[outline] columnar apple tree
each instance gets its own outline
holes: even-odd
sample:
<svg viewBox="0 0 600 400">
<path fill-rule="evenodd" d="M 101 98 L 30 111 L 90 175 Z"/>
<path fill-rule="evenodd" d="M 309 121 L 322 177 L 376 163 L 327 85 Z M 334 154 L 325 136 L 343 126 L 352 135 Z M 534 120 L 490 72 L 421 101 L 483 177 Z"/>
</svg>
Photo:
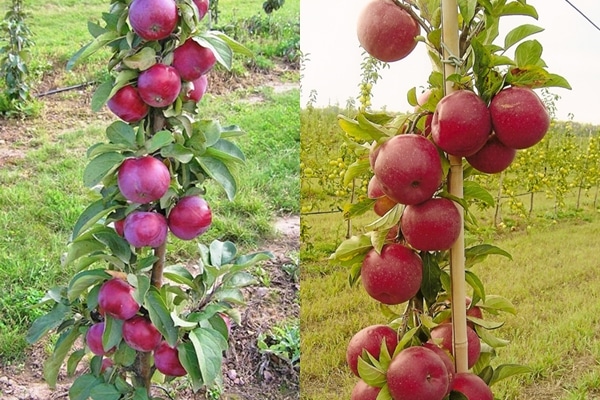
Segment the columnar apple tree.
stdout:
<svg viewBox="0 0 600 400">
<path fill-rule="evenodd" d="M 34 322 L 27 338 L 33 343 L 51 331 L 58 336 L 52 354 L 44 365 L 44 377 L 50 386 L 55 386 L 61 365 L 66 363 L 67 374 L 73 374 L 82 361 L 90 364 L 71 386 L 69 393 L 71 399 L 150 398 L 150 383 L 187 375 L 194 390 L 219 384 L 223 351 L 227 349 L 230 321 L 241 322 L 236 306 L 243 302 L 241 288 L 255 281 L 246 268 L 271 256 L 267 251 L 240 256 L 233 242 L 216 240 L 209 244 L 199 243 L 199 258 L 182 264 L 169 265 L 166 254 L 169 240 L 195 240 L 210 228 L 213 218 L 210 206 L 204 197 L 207 180 L 213 179 L 231 200 L 237 191 L 236 171 L 245 162 L 244 153 L 230 140 L 243 133 L 237 126 L 222 126 L 217 120 L 202 119 L 200 101 L 208 86 L 208 74 L 217 61 L 229 69 L 234 52 L 249 53 L 243 46 L 221 33 L 205 29 L 202 20 L 208 9 L 208 0 L 111 0 L 109 12 L 103 14 L 101 24 L 87 23 L 94 39 L 70 60 L 69 68 L 105 46 L 112 52 L 108 65 L 109 79 L 99 85 L 92 99 L 92 109 L 99 110 L 106 105 L 119 119 L 106 127 L 106 140 L 87 149 L 89 161 L 83 173 L 84 185 L 94 189 L 96 200 L 83 211 L 74 227 L 70 244 L 62 262 L 74 275 L 66 286 L 50 289 L 44 301 L 51 305 L 51 311 Z"/>
<path fill-rule="evenodd" d="M 387 322 L 363 328 L 348 342 L 347 361 L 352 372 L 360 378 L 352 394 L 352 399 L 420 399 L 437 400 L 448 399 L 493 400 L 491 385 L 509 376 L 528 371 L 526 367 L 511 364 L 495 365 L 491 363 L 497 348 L 508 343 L 491 332 L 503 325 L 488 318 L 503 312 L 516 313 L 513 305 L 503 297 L 489 294 L 471 267 L 490 255 L 512 256 L 491 243 L 476 243 L 467 233 L 478 222 L 470 208 L 475 204 L 493 205 L 493 197 L 470 177 L 479 174 L 498 174 L 510 165 L 518 151 L 533 146 L 543 138 L 549 126 L 549 115 L 534 89 L 551 86 L 570 87 L 565 79 L 546 70 L 540 42 L 529 37 L 544 29 L 531 23 L 513 28 L 503 39 L 499 38 L 500 19 L 513 14 L 537 18 L 536 9 L 523 0 L 460 0 L 451 4 L 456 17 L 449 28 L 457 31 L 455 46 L 445 36 L 448 20 L 442 16 L 442 6 L 448 7 L 446 0 L 371 0 L 360 15 L 357 30 L 359 42 L 370 56 L 383 62 L 395 62 L 407 58 L 416 46 L 425 46 L 434 67 L 423 90 L 411 89 L 407 97 L 415 112 L 399 115 L 369 112 L 368 106 L 361 108 L 355 118 L 339 116 L 339 123 L 357 157 L 345 175 L 345 184 L 351 184 L 356 178 L 369 179 L 368 199 L 347 206 L 345 216 L 351 218 L 373 210 L 377 216 L 363 231 L 342 242 L 331 257 L 332 262 L 349 268 L 351 286 L 360 281 L 368 294 L 379 303 Z M 471 289 L 465 298 L 451 298 L 455 281 L 451 275 L 455 258 L 465 262 L 464 282 Z M 452 318 L 460 319 L 453 310 L 462 308 L 466 322 L 465 351 L 459 355 Z M 457 169 L 460 173 L 462 193 L 455 195 L 451 177 Z M 466 240 L 470 247 L 456 246 Z M 457 360 L 464 355 L 464 367 Z M 459 247 L 465 254 L 454 254 Z"/>
</svg>

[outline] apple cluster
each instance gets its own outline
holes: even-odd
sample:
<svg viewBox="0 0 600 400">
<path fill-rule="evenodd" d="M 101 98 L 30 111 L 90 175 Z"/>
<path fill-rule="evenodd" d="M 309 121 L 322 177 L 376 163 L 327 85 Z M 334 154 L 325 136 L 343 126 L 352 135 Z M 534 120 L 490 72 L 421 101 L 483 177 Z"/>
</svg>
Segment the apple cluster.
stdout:
<svg viewBox="0 0 600 400">
<path fill-rule="evenodd" d="M 371 357 L 378 361 L 385 357 L 390 358 L 385 374 L 385 382 L 391 398 L 395 400 L 411 400 L 415 399 L 444 400 L 451 392 L 460 393 L 470 400 L 493 400 L 493 394 L 483 379 L 471 372 L 456 373 L 452 352 L 452 328 L 450 323 L 443 323 L 431 330 L 431 339 L 421 345 L 399 348 L 397 331 L 386 325 L 374 325 L 364 328 L 353 336 L 348 345 L 346 353 L 346 361 L 353 373 L 359 377 L 359 360 Z M 381 390 L 381 386 L 370 385 L 361 378 L 356 384 L 351 395 L 351 400 L 376 400 Z M 474 365 L 480 353 L 479 337 L 469 330 L 469 368 Z"/>
<path fill-rule="evenodd" d="M 153 352 L 155 367 L 162 373 L 169 376 L 183 376 L 187 374 L 179 359 L 177 348 L 169 346 L 160 333 L 147 316 L 140 314 L 141 308 L 133 296 L 134 288 L 123 279 L 116 277 L 103 283 L 98 293 L 98 308 L 101 316 L 108 315 L 123 322 L 122 327 L 122 337 L 125 343 L 134 350 L 141 352 Z M 114 365 L 110 357 L 116 351 L 116 347 L 105 349 L 102 340 L 105 328 L 105 322 L 101 321 L 91 325 L 86 334 L 86 343 L 90 350 L 96 355 L 104 357 L 102 366 L 103 370 Z"/>
</svg>

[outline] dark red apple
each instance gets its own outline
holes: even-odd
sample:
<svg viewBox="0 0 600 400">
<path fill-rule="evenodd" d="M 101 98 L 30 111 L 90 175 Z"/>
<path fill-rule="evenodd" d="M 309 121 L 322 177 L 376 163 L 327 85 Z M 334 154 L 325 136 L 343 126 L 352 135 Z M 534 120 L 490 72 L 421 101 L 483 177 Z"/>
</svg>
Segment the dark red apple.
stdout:
<svg viewBox="0 0 600 400">
<path fill-rule="evenodd" d="M 100 323 L 93 324 L 88 330 L 86 334 L 86 342 L 91 351 L 96 355 L 103 356 L 115 350 L 115 348 L 110 349 L 105 352 L 102 342 L 102 337 L 104 332 L 105 322 L 98 322 Z"/>
<path fill-rule="evenodd" d="M 138 248 L 143 247 L 149 247 L 156 248 L 162 245 L 166 240 L 168 232 L 168 228 L 167 219 L 161 214 L 149 211 L 134 211 L 126 217 L 124 227 L 124 236 L 128 243 Z"/>
<path fill-rule="evenodd" d="M 422 346 L 414 346 L 402 350 L 397 356 L 392 359 L 386 374 L 386 379 L 389 391 L 393 399 L 412 400 L 442 400 L 448 392 L 449 383 L 448 378 L 448 372 L 444 363 L 438 355 L 433 351 Z"/>
<path fill-rule="evenodd" d="M 492 135 L 481 149 L 473 155 L 466 157 L 466 159 L 472 167 L 479 171 L 486 173 L 493 174 L 501 172 L 510 166 L 516 155 L 517 150 L 506 146 L 498 139 L 496 135 Z"/>
<path fill-rule="evenodd" d="M 121 220 L 114 221 L 114 228 L 117 234 L 122 237 L 124 236 L 124 225 L 125 219 L 121 219 Z"/>
<path fill-rule="evenodd" d="M 463 394 L 468 400 L 493 400 L 494 398 L 493 394 L 489 386 L 478 376 L 472 373 L 466 372 L 456 374 L 452 383 L 451 391 Z"/>
<path fill-rule="evenodd" d="M 375 249 L 371 249 L 364 258 L 361 269 L 361 279 L 366 292 L 374 299 L 385 304 L 392 305 L 404 303 L 416 295 L 420 288 L 422 280 L 422 261 L 418 254 L 402 244 L 392 243 L 383 246 L 380 255 Z"/>
<path fill-rule="evenodd" d="M 172 66 L 176 69 L 182 79 L 186 81 L 194 81 L 211 70 L 216 62 L 216 58 L 213 52 L 210 48 L 204 47 L 197 43 L 197 42 L 190 38 L 174 50 Z"/>
<path fill-rule="evenodd" d="M 367 352 L 377 359 L 379 359 L 382 342 L 385 341 L 388 351 L 391 356 L 394 352 L 398 342 L 397 332 L 389 326 L 380 324 L 368 326 L 362 329 L 352 337 L 348 344 L 346 352 L 346 360 L 349 367 L 356 376 L 359 376 L 358 369 L 358 359 L 363 354 L 363 350 Z"/>
<path fill-rule="evenodd" d="M 175 30 L 179 19 L 177 5 L 174 0 L 133 0 L 129 7 L 129 21 L 133 31 L 145 40 L 149 41 L 165 39 Z"/>
<path fill-rule="evenodd" d="M 403 59 L 412 52 L 418 43 L 416 38 L 420 33 L 420 27 L 416 20 L 407 12 L 389 0 L 371 0 L 359 14 L 357 26 L 357 34 L 360 44 L 372 57 L 385 62 L 393 62 Z"/>
<path fill-rule="evenodd" d="M 548 112 L 543 103 L 533 90 L 525 87 L 510 87 L 501 91 L 492 98 L 489 108 L 491 114 L 491 118 L 494 130 L 499 140 L 508 147 L 516 149 L 524 149 L 534 145 L 543 139 L 550 125 L 550 117 Z"/>
<path fill-rule="evenodd" d="M 208 230 L 212 221 L 212 212 L 206 200 L 199 196 L 187 196 L 181 198 L 173 208 L 169 214 L 168 219 L 168 226 L 172 233 L 177 237 L 184 240 L 189 240 L 194 239 Z"/>
<path fill-rule="evenodd" d="M 474 154 L 483 147 L 491 133 L 492 128 L 490 114 L 486 103 L 472 91 L 466 90 L 460 90 L 451 93 L 440 100 L 434 113 L 431 127 L 432 137 L 437 146 L 447 153 L 455 156 L 466 157 Z"/>
<path fill-rule="evenodd" d="M 382 388 L 374 387 L 369 385 L 361 379 L 357 382 L 352 391 L 350 400 L 376 400 L 378 395 Z"/>
<path fill-rule="evenodd" d="M 127 85 L 118 90 L 108 101 L 107 104 L 108 108 L 118 117 L 124 121 L 130 123 L 134 123 L 139 121 L 145 117 L 148 113 L 149 109 L 148 105 L 143 101 L 139 94 L 137 89 L 131 85 Z"/>
<path fill-rule="evenodd" d="M 161 108 L 166 107 L 173 103 L 179 95 L 182 87 L 181 78 L 174 67 L 159 63 L 152 66 L 141 73 L 138 78 L 138 91 L 144 102 L 153 107 Z"/>
<path fill-rule="evenodd" d="M 154 350 L 158 346 L 162 339 L 160 332 L 156 328 L 149 319 L 139 315 L 125 321 L 124 321 L 122 329 L 122 335 L 125 342 L 132 348 L 138 351 L 147 352 Z"/>
<path fill-rule="evenodd" d="M 460 214 L 454 202 L 445 198 L 433 198 L 416 205 L 408 205 L 404 210 L 401 220 L 401 230 L 406 240 L 413 248 L 424 251 L 443 251 L 449 249 L 457 239 L 461 231 L 462 222 Z"/>
<path fill-rule="evenodd" d="M 414 134 L 403 134 L 393 137 L 381 145 L 374 166 L 374 171 L 384 193 L 395 202 L 403 204 L 418 204 L 432 197 L 442 182 L 443 174 L 440 156 L 434 144 L 422 136 Z"/>
<path fill-rule="evenodd" d="M 207 91 L 208 84 L 208 80 L 206 75 L 202 75 L 201 77 L 191 82 L 194 86 L 184 94 L 184 100 L 189 101 L 199 102 Z"/>
<path fill-rule="evenodd" d="M 178 377 L 186 375 L 187 373 L 179 360 L 177 348 L 170 347 L 166 341 L 161 341 L 154 350 L 154 362 L 157 369 L 165 375 Z"/>
<path fill-rule="evenodd" d="M 160 199 L 167 191 L 169 187 L 171 179 L 170 172 L 163 162 L 151 156 L 144 156 L 142 157 L 125 159 L 118 170 L 117 182 L 119 189 L 125 198 L 130 201 L 136 203 L 145 204 Z"/>
<path fill-rule="evenodd" d="M 210 5 L 209 0 L 193 0 L 194 3 L 198 9 L 199 13 L 199 19 L 201 20 L 207 13 Z"/>
<path fill-rule="evenodd" d="M 431 330 L 431 341 L 436 344 L 447 350 L 454 356 L 452 324 L 450 323 L 442 323 Z M 481 342 L 476 332 L 471 327 L 467 326 L 467 336 L 468 358 L 467 364 L 469 369 L 474 366 L 479 358 L 481 350 Z"/>
<path fill-rule="evenodd" d="M 133 297 L 134 288 L 125 281 L 118 278 L 112 278 L 104 283 L 101 287 L 98 294 L 98 303 L 103 312 L 104 313 L 121 320 L 126 320 L 136 315 L 140 308 L 140 306 Z"/>
<path fill-rule="evenodd" d="M 448 373 L 448 382 L 451 384 L 456 373 L 456 369 L 454 363 L 452 355 L 446 350 L 430 342 L 423 343 L 423 347 L 427 348 L 431 350 L 437 354 L 443 362 L 445 366 Z M 447 393 L 449 393 L 452 387 L 449 385 Z"/>
<path fill-rule="evenodd" d="M 367 188 L 367 194 L 368 198 L 372 199 L 376 199 L 385 196 L 385 194 L 382 189 L 381 185 L 376 175 L 373 175 L 370 179 Z"/>
<path fill-rule="evenodd" d="M 114 363 L 113 363 L 112 359 L 104 357 L 102 360 L 101 366 L 100 373 L 104 373 L 107 369 L 113 367 Z"/>
</svg>

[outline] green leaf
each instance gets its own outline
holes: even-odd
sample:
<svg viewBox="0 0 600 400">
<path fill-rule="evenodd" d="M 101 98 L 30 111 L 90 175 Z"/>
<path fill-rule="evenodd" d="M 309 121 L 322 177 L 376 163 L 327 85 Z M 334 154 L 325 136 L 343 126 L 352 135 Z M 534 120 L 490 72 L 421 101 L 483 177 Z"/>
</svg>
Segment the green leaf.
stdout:
<svg viewBox="0 0 600 400">
<path fill-rule="evenodd" d="M 344 180 L 343 185 L 346 186 L 350 184 L 355 178 L 366 175 L 370 170 L 370 164 L 368 158 L 359 158 L 354 162 L 348 166 L 347 170 L 344 176 Z"/>
<path fill-rule="evenodd" d="M 329 260 L 341 261 L 348 260 L 353 258 L 359 255 L 363 255 L 373 248 L 371 243 L 371 239 L 370 235 L 355 235 L 341 243 L 336 250 L 330 257 Z"/>
<path fill-rule="evenodd" d="M 178 330 L 175 326 L 165 302 L 157 288 L 151 287 L 147 293 L 145 299 L 145 306 L 149 313 L 150 319 L 157 329 L 163 335 L 171 347 L 175 346 L 178 339 Z"/>
<path fill-rule="evenodd" d="M 249 49 L 244 46 L 240 43 L 220 31 L 210 31 L 209 33 L 217 37 L 226 43 L 231 49 L 235 53 L 243 55 L 250 57 L 254 57 L 254 53 Z"/>
<path fill-rule="evenodd" d="M 488 312 L 496 313 L 499 312 L 507 312 L 511 314 L 516 315 L 517 311 L 514 305 L 507 299 L 503 297 L 496 295 L 488 295 L 484 303 L 477 305 Z"/>
<path fill-rule="evenodd" d="M 263 252 L 258 252 L 240 256 L 235 259 L 234 265 L 240 268 L 247 268 L 260 262 L 275 258 L 271 252 L 267 251 L 261 251 Z"/>
<path fill-rule="evenodd" d="M 106 131 L 106 135 L 110 142 L 114 144 L 122 144 L 127 146 L 132 147 L 136 144 L 136 135 L 134 130 L 132 126 L 122 121 L 116 121 L 107 127 Z"/>
<path fill-rule="evenodd" d="M 541 61 L 541 57 L 543 49 L 541 43 L 536 40 L 530 40 L 522 43 L 518 46 L 515 52 L 515 62 L 518 67 L 534 66 L 538 66 Z"/>
<path fill-rule="evenodd" d="M 418 332 L 420 328 L 419 327 L 415 327 L 407 331 L 399 341 L 393 355 L 392 354 L 392 358 L 396 356 L 399 352 L 406 348 L 412 341 L 415 336 Z"/>
<path fill-rule="evenodd" d="M 122 69 L 116 76 L 115 81 L 109 96 L 109 99 L 116 94 L 116 92 L 125 86 L 129 85 L 131 81 L 135 79 L 139 76 L 139 72 L 135 70 L 127 69 Z"/>
<path fill-rule="evenodd" d="M 129 262 L 132 256 L 131 246 L 129 244 L 125 239 L 117 234 L 115 230 L 109 230 L 111 231 L 99 232 L 94 235 L 97 240 L 107 246 L 111 251 L 111 253 L 118 257 L 122 261 L 125 263 Z"/>
<path fill-rule="evenodd" d="M 121 394 L 114 385 L 107 383 L 102 383 L 93 387 L 90 392 L 90 397 L 94 400 L 117 400 L 121 398 Z"/>
<path fill-rule="evenodd" d="M 188 148 L 178 143 L 174 143 L 170 145 L 165 146 L 160 149 L 160 155 L 165 158 L 173 158 L 182 163 L 185 164 L 189 163 L 194 157 L 194 153 Z"/>
<path fill-rule="evenodd" d="M 476 9 L 478 2 L 477 0 L 459 0 L 457 1 L 460 13 L 464 21 L 464 25 L 468 25 L 475 15 Z"/>
<path fill-rule="evenodd" d="M 78 325 L 74 325 L 70 330 L 63 332 L 57 341 L 52 355 L 44 362 L 43 373 L 44 379 L 53 390 L 56 386 L 56 383 L 60 368 L 66 356 L 73 346 L 80 334 Z"/>
<path fill-rule="evenodd" d="M 123 59 L 123 63 L 129 68 L 138 70 L 143 71 L 147 69 L 156 64 L 156 51 L 152 47 L 146 46 L 143 47 L 136 53 Z"/>
<path fill-rule="evenodd" d="M 209 176 L 222 186 L 229 200 L 233 200 L 237 191 L 237 181 L 228 168 L 221 160 L 211 157 L 198 157 L 197 159 L 202 168 L 206 173 Z"/>
<path fill-rule="evenodd" d="M 121 365 L 128 367 L 134 364 L 137 354 L 136 350 L 127 345 L 125 341 L 121 341 L 121 342 L 117 349 L 112 358 L 116 364 Z"/>
<path fill-rule="evenodd" d="M 97 51 L 104 46 L 117 39 L 120 37 L 119 33 L 115 31 L 107 31 L 97 37 L 91 42 L 75 53 L 67 63 L 66 68 L 68 72 L 76 65 Z"/>
<path fill-rule="evenodd" d="M 362 380 L 370 386 L 379 387 L 383 386 L 386 382 L 385 371 L 377 367 L 366 361 L 363 357 L 364 353 L 358 357 L 358 362 L 357 366 L 359 375 Z"/>
<path fill-rule="evenodd" d="M 33 322 L 29 329 L 25 338 L 28 343 L 31 344 L 35 343 L 40 340 L 43 336 L 51 330 L 59 326 L 69 315 L 71 311 L 70 307 L 58 302 L 57 302 L 49 313 L 39 317 Z"/>
<path fill-rule="evenodd" d="M 147 141 L 145 146 L 148 153 L 153 153 L 158 150 L 174 142 L 173 132 L 166 130 L 162 130 L 164 131 L 160 131 L 153 135 L 151 139 Z"/>
<path fill-rule="evenodd" d="M 519 1 L 514 1 L 507 4 L 503 5 L 500 12 L 500 16 L 514 15 L 518 15 L 529 16 L 536 19 L 538 18 L 538 14 L 534 6 L 528 5 L 523 2 Z"/>
<path fill-rule="evenodd" d="M 105 325 L 103 334 L 102 339 L 102 344 L 105 351 L 110 351 L 113 347 L 117 347 L 120 343 L 122 338 L 122 327 L 124 321 L 114 318 L 107 314 L 106 313 L 105 320 Z"/>
<path fill-rule="evenodd" d="M 203 377 L 200 368 L 200 362 L 198 354 L 196 353 L 195 346 L 190 342 L 184 342 L 178 344 L 177 348 L 180 361 L 187 372 L 192 384 L 192 388 L 196 393 L 204 384 Z"/>
<path fill-rule="evenodd" d="M 110 212 L 117 208 L 117 206 L 113 206 L 106 208 L 103 198 L 90 204 L 83 212 L 79 217 L 74 226 L 72 235 L 73 239 L 79 237 L 79 233 L 86 230 L 93 225 L 99 220 Z"/>
<path fill-rule="evenodd" d="M 423 277 L 420 290 L 428 304 L 434 304 L 438 294 L 442 289 L 441 276 L 441 270 L 434 255 L 428 252 L 421 252 L 421 256 L 423 260 Z"/>
<path fill-rule="evenodd" d="M 510 341 L 496 337 L 488 330 L 475 324 L 475 329 L 478 335 L 481 339 L 485 343 L 494 348 L 503 347 L 509 345 Z"/>
<path fill-rule="evenodd" d="M 466 272 L 465 270 L 465 277 L 466 281 L 473 289 L 475 294 L 485 301 L 485 289 L 483 284 L 479 278 L 472 272 L 467 270 Z"/>
<path fill-rule="evenodd" d="M 211 386 L 220 374 L 222 362 L 222 352 L 227 349 L 227 342 L 219 332 L 210 328 L 199 328 L 190 332 L 189 337 L 194 347 L 198 362 L 199 369 L 203 380 L 207 386 Z"/>
<path fill-rule="evenodd" d="M 356 203 L 349 203 L 344 205 L 344 219 L 348 220 L 353 218 L 364 214 L 367 212 L 372 211 L 375 203 L 376 199 L 365 198 L 365 199 L 360 201 Z"/>
<path fill-rule="evenodd" d="M 163 274 L 165 278 L 170 280 L 178 284 L 186 285 L 191 288 L 195 288 L 194 278 L 190 272 L 181 264 L 178 264 L 165 267 Z"/>
<path fill-rule="evenodd" d="M 65 266 L 69 266 L 73 262 L 81 257 L 85 256 L 93 252 L 103 250 L 105 249 L 105 245 L 97 240 L 95 239 L 91 239 L 87 240 L 77 240 L 68 245 L 67 255 L 63 263 Z M 80 239 L 81 237 L 77 238 Z"/>
<path fill-rule="evenodd" d="M 96 89 L 92 97 L 91 106 L 93 112 L 99 112 L 106 103 L 110 97 L 111 92 L 113 87 L 113 83 L 112 80 L 108 80 L 99 85 Z"/>
<path fill-rule="evenodd" d="M 482 244 L 480 245 L 473 246 L 465 250 L 465 258 L 466 256 L 465 266 L 468 268 L 472 266 L 477 263 L 484 261 L 489 255 L 500 255 L 512 260 L 512 256 L 507 252 L 496 246 L 489 244 Z"/>
<path fill-rule="evenodd" d="M 502 364 L 497 367 L 494 371 L 493 377 L 489 383 L 490 386 L 502 380 L 516 375 L 525 374 L 529 374 L 533 372 L 533 370 L 526 366 L 514 364 Z"/>
<path fill-rule="evenodd" d="M 382 138 L 392 136 L 386 132 L 383 132 L 379 129 L 375 128 L 376 125 L 367 120 L 364 116 L 361 118 L 359 113 L 357 120 L 351 119 L 343 115 L 338 115 L 338 125 L 350 136 L 357 141 L 363 141 L 370 142 L 374 140 L 378 140 Z"/>
<path fill-rule="evenodd" d="M 228 70 L 231 70 L 233 58 L 233 52 L 227 41 L 225 41 L 221 35 L 217 35 L 212 32 L 207 32 L 200 36 L 196 36 L 192 38 L 195 41 L 200 45 L 204 47 L 211 49 L 217 61 Z"/>
<path fill-rule="evenodd" d="M 94 269 L 96 270 L 91 270 L 79 272 L 73 277 L 69 283 L 68 289 L 67 293 L 69 301 L 73 302 L 84 292 L 92 286 L 98 284 L 111 278 L 111 275 L 107 274 L 104 269 Z"/>
<path fill-rule="evenodd" d="M 72 376 L 73 376 L 81 360 L 85 355 L 86 354 L 85 349 L 81 349 L 74 351 L 69 357 L 67 361 L 67 376 L 71 377 Z"/>
<path fill-rule="evenodd" d="M 365 226 L 365 230 L 369 231 L 374 230 L 387 230 L 399 223 L 403 210 L 403 206 L 400 204 L 396 204 L 393 208 L 389 210 L 386 214 L 376 220 Z"/>
<path fill-rule="evenodd" d="M 91 160 L 85 168 L 83 175 L 83 179 L 84 185 L 91 188 L 101 182 L 109 173 L 117 168 L 125 158 L 122 154 L 115 152 L 108 152 L 102 154 Z"/>
<path fill-rule="evenodd" d="M 103 384 L 103 379 L 95 376 L 91 374 L 86 374 L 78 377 L 73 383 L 69 390 L 69 400 L 88 400 L 90 396 L 92 389 L 97 386 Z"/>
<path fill-rule="evenodd" d="M 223 242 L 218 240 L 214 240 L 209 246 L 211 265 L 218 267 L 229 263 L 233 261 L 237 252 L 237 249 L 234 243 L 227 241 Z"/>
<path fill-rule="evenodd" d="M 220 139 L 212 145 L 206 149 L 207 154 L 220 159 L 224 161 L 224 162 L 231 161 L 243 164 L 246 159 L 244 154 L 237 145 L 227 140 Z"/>
<path fill-rule="evenodd" d="M 475 199 L 480 201 L 489 207 L 494 207 L 495 203 L 494 197 L 484 188 L 477 181 L 464 181 L 463 191 L 463 195 L 464 199 L 469 200 Z"/>
<path fill-rule="evenodd" d="M 513 29 L 506 35 L 504 43 L 504 50 L 508 49 L 525 38 L 529 36 L 540 32 L 544 30 L 544 28 L 529 24 L 524 24 Z"/>
</svg>

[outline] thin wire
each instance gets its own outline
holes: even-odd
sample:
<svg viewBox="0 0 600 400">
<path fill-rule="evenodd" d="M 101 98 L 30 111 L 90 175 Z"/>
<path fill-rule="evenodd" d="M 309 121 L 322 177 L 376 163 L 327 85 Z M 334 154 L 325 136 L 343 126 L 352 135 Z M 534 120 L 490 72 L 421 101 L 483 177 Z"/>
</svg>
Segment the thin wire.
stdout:
<svg viewBox="0 0 600 400">
<path fill-rule="evenodd" d="M 580 10 L 568 0 L 565 0 L 566 2 L 580 14 L 591 24 L 598 30 L 600 31 L 600 27 L 597 25 L 588 17 Z"/>
</svg>

